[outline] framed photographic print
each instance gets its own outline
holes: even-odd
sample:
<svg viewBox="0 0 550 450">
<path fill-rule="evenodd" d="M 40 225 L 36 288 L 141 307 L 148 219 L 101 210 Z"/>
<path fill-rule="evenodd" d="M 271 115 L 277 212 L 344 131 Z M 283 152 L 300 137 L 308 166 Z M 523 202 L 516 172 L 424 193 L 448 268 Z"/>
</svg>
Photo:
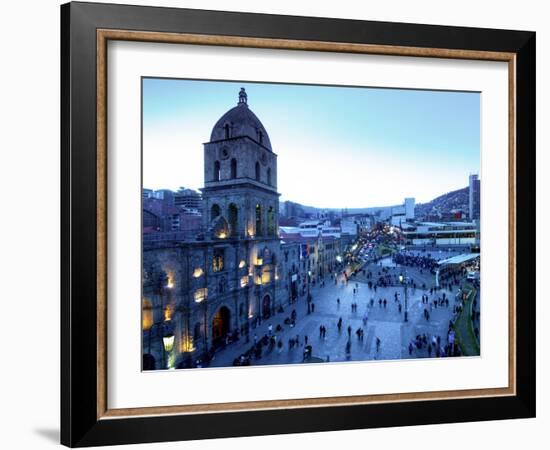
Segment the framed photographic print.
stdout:
<svg viewBox="0 0 550 450">
<path fill-rule="evenodd" d="M 61 8 L 62 106 L 62 444 L 85 446 L 529 417 L 535 415 L 535 33 L 527 32 L 70 2 Z"/>
</svg>

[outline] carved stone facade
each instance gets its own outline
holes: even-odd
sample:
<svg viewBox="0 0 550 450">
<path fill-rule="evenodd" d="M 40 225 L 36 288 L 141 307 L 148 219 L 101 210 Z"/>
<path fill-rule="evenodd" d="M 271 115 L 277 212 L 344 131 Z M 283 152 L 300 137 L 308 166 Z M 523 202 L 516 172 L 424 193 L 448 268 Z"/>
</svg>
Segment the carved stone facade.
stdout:
<svg viewBox="0 0 550 450">
<path fill-rule="evenodd" d="M 259 120 L 248 107 L 245 89 L 240 92 L 238 105 L 222 116 L 213 128 L 210 141 L 204 144 L 203 228 L 206 232 L 196 240 L 166 243 L 152 247 L 143 246 L 143 298 L 144 354 L 154 355 L 156 368 L 175 366 L 185 367 L 206 356 L 229 340 L 248 334 L 251 323 L 258 317 L 267 318 L 283 303 L 289 301 L 286 287 L 281 278 L 281 244 L 278 234 L 279 195 L 277 191 L 277 156 L 272 150 L 268 134 Z M 161 339 L 173 337 L 175 358 L 167 362 Z"/>
</svg>

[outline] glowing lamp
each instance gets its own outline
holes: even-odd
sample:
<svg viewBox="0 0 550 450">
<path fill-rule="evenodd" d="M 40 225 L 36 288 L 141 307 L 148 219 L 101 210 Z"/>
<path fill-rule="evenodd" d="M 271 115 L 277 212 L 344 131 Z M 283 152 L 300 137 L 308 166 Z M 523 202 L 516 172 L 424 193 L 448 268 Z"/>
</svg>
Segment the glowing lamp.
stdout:
<svg viewBox="0 0 550 450">
<path fill-rule="evenodd" d="M 164 348 L 166 352 L 171 352 L 173 349 L 174 345 L 175 337 L 173 333 L 170 334 L 163 337 L 163 342 Z"/>
</svg>

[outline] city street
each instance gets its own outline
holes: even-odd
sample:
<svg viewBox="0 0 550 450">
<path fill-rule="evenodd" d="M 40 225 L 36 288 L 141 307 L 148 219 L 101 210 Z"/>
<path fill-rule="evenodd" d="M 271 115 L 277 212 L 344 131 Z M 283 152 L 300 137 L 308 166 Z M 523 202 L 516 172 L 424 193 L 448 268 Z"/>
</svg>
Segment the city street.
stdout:
<svg viewBox="0 0 550 450">
<path fill-rule="evenodd" d="M 286 306 L 284 312 L 275 315 L 251 331 L 249 343 L 243 338 L 218 351 L 208 366 L 213 367 L 229 366 L 252 346 L 255 336 L 257 340 L 266 335 L 275 335 L 277 343 L 282 341 L 282 347 L 276 345 L 270 350 L 268 345 L 264 346 L 260 359 L 251 358 L 251 365 L 302 363 L 305 343 L 312 346 L 313 361 L 357 361 L 378 359 L 382 360 L 427 357 L 427 350 L 414 348 L 409 356 L 409 344 L 419 335 L 426 335 L 430 342 L 434 336 L 440 336 L 442 346 L 446 344 L 449 321 L 452 317 L 455 293 L 442 289 L 431 295 L 429 289 L 434 286 L 433 276 L 425 271 L 421 275 L 419 269 L 406 267 L 407 278 L 417 281 L 417 287 L 426 284 L 426 290 L 408 287 L 408 322 L 404 323 L 404 286 L 370 288 L 362 276 L 352 277 L 347 283 L 341 275 L 336 286 L 334 280 L 326 280 L 325 288 L 317 286 L 311 289 L 312 302 L 315 310 L 308 314 L 306 297 L 299 298 L 295 304 Z M 373 264 L 364 268 L 373 272 L 384 269 L 396 272 L 404 272 L 404 267 L 393 267 L 390 257 L 381 261 L 382 266 Z M 422 295 L 428 295 L 430 302 L 442 297 L 444 292 L 449 300 L 449 307 L 441 306 L 434 308 L 422 303 Z M 289 317 L 294 308 L 297 314 L 295 327 L 283 323 Z M 289 339 L 297 339 L 299 344 L 289 349 Z M 321 325 L 326 327 L 326 337 L 319 336 Z M 429 310 L 429 320 L 425 319 L 424 309 Z M 355 332 L 359 329 L 363 330 L 363 339 Z M 349 355 L 346 351 L 347 342 L 351 342 Z M 337 324 L 342 317 L 342 325 L 339 332 Z M 386 307 L 378 302 L 386 298 Z M 357 304 L 356 312 L 351 310 L 353 303 Z M 376 346 L 378 338 L 380 345 L 378 352 Z M 403 312 L 399 312 L 399 301 Z M 278 324 L 282 328 L 277 332 Z M 373 306 L 369 305 L 373 298 Z"/>
</svg>

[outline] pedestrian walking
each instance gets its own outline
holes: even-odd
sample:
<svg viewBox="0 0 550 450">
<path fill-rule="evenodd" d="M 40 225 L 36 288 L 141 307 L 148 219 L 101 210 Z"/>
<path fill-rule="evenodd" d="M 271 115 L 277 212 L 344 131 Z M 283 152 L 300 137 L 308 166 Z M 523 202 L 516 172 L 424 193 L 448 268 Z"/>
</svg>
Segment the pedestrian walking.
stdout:
<svg viewBox="0 0 550 450">
<path fill-rule="evenodd" d="M 376 352 L 378 353 L 380 350 L 381 342 L 380 338 L 376 337 Z"/>
</svg>

